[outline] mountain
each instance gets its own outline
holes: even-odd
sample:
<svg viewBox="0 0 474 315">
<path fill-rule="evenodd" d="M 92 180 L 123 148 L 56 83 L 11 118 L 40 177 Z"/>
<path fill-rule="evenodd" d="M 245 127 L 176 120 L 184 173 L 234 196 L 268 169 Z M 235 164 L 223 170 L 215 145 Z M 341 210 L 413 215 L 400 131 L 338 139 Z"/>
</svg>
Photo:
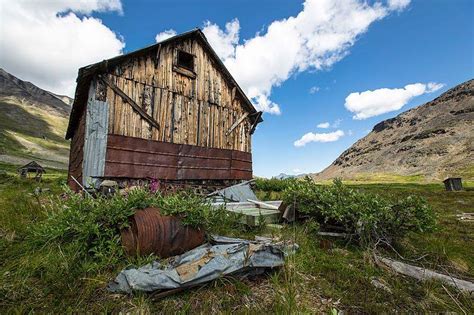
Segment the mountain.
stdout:
<svg viewBox="0 0 474 315">
<path fill-rule="evenodd" d="M 273 178 L 283 180 L 281 179 L 293 178 L 297 176 L 293 175 L 289 175 L 284 173 L 280 173 L 279 175 L 273 177 Z"/>
<path fill-rule="evenodd" d="M 42 89 L 31 83 L 20 79 L 0 68 L 0 162 L 4 162 L 16 164 L 24 164 L 32 160 L 36 160 L 44 166 L 59 168 L 66 168 L 68 160 L 69 142 L 64 139 L 69 113 L 71 109 L 72 99 L 66 96 L 56 94 Z"/>
<path fill-rule="evenodd" d="M 379 178 L 394 176 L 408 176 L 430 180 L 440 180 L 447 176 L 461 176 L 466 179 L 474 179 L 474 80 L 470 80 L 451 89 L 432 101 L 407 111 L 394 118 L 385 120 L 375 125 L 370 133 L 341 154 L 332 164 L 320 173 L 312 175 L 319 180 L 323 180 L 338 177 L 347 179 L 370 178 Z"/>
</svg>

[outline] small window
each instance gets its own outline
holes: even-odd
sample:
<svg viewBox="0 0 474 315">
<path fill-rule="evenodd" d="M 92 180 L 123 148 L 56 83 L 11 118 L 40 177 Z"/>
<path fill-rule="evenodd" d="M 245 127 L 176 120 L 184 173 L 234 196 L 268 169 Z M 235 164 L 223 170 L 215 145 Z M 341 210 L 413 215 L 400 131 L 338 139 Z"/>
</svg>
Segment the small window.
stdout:
<svg viewBox="0 0 474 315">
<path fill-rule="evenodd" d="M 182 67 L 192 71 L 194 71 L 194 57 L 193 55 L 183 51 L 179 50 L 178 49 L 177 61 L 177 65 L 180 67 Z"/>
</svg>

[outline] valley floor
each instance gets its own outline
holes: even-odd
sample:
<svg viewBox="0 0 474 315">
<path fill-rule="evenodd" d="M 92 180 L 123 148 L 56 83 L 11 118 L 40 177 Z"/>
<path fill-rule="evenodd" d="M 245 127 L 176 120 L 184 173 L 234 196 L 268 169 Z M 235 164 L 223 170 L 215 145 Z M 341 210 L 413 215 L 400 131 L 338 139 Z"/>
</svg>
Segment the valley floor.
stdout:
<svg viewBox="0 0 474 315">
<path fill-rule="evenodd" d="M 349 313 L 391 313 L 395 312 L 412 313 L 441 312 L 474 313 L 473 298 L 461 293 L 454 288 L 433 281 L 423 283 L 394 274 L 375 265 L 371 252 L 346 242 L 314 235 L 307 224 L 289 225 L 280 230 L 268 230 L 264 228 L 244 232 L 226 231 L 226 235 L 252 238 L 256 235 L 271 235 L 295 241 L 300 247 L 295 255 L 288 257 L 284 268 L 264 277 L 250 279 L 225 278 L 160 300 L 148 294 L 136 294 L 132 296 L 110 294 L 105 289 L 106 285 L 129 261 L 99 273 L 83 271 L 80 275 L 68 265 L 73 253 L 64 253 L 61 248 L 46 248 L 28 257 L 24 257 L 25 236 L 29 228 L 45 218 L 47 198 L 58 198 L 65 183 L 66 173 L 49 169 L 42 183 L 0 175 L 0 313 L 36 311 L 43 313 L 85 312 L 178 313 L 300 313 L 326 313 L 336 310 L 342 310 Z M 394 248 L 398 253 L 389 248 L 379 249 L 380 254 L 398 259 L 405 258 L 415 264 L 472 281 L 474 276 L 474 223 L 457 221 L 455 214 L 474 211 L 474 190 L 459 192 L 445 192 L 442 184 L 357 184 L 358 188 L 386 195 L 418 194 L 426 198 L 438 215 L 439 229 L 430 234 L 408 236 Z M 262 199 L 279 199 L 278 192 L 259 192 L 258 197 Z M 15 167 L 0 163 L 0 168 L 13 175 Z M 32 194 L 37 186 L 50 189 L 39 196 Z M 372 280 L 385 284 L 388 290 L 375 287 Z"/>
</svg>

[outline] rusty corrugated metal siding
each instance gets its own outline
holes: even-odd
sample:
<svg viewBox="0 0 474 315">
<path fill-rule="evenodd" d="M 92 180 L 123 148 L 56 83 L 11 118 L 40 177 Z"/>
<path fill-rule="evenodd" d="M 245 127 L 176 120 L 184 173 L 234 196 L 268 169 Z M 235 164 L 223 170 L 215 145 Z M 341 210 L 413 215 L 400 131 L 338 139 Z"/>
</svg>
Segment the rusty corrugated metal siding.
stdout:
<svg viewBox="0 0 474 315">
<path fill-rule="evenodd" d="M 252 161 L 250 153 L 231 150 L 210 148 L 189 145 L 168 143 L 143 139 L 109 134 L 107 144 L 106 163 L 104 177 L 117 178 L 153 178 L 167 180 L 200 179 L 237 179 L 247 180 L 252 178 Z"/>
</svg>

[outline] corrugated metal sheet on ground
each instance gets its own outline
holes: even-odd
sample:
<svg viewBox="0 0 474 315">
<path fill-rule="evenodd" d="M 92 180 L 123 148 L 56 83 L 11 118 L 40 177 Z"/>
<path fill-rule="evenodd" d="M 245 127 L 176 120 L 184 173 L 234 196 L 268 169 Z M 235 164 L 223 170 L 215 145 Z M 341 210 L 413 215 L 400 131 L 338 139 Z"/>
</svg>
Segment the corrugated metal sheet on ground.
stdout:
<svg viewBox="0 0 474 315">
<path fill-rule="evenodd" d="M 281 242 L 276 243 L 267 238 L 259 238 L 254 241 L 216 236 L 211 236 L 211 242 L 200 246 L 179 256 L 171 257 L 168 264 L 163 265 L 157 261 L 139 268 L 124 269 L 119 274 L 107 287 L 108 291 L 115 292 L 130 293 L 134 291 L 142 291 L 151 292 L 157 290 L 164 290 L 189 287 L 214 280 L 224 276 L 234 274 L 245 275 L 262 273 L 267 269 L 284 266 L 285 256 L 292 253 L 298 248 L 298 244 Z"/>
</svg>

